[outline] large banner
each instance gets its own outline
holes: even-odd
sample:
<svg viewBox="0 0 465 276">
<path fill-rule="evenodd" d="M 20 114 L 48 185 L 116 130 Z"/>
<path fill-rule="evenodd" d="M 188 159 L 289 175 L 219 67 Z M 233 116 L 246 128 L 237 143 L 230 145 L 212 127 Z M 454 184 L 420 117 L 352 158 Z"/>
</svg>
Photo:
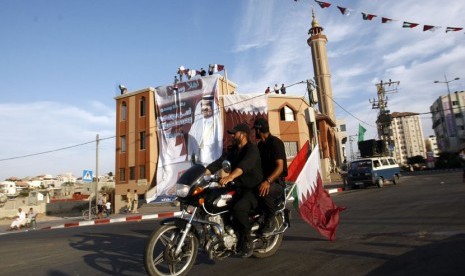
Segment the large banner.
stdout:
<svg viewBox="0 0 465 276">
<path fill-rule="evenodd" d="M 158 124 L 157 132 L 159 147 L 159 158 L 158 163 L 156 193 L 146 200 L 149 202 L 154 201 L 165 201 L 174 199 L 176 181 L 183 172 L 191 166 L 191 157 L 196 156 L 196 162 L 206 165 L 219 158 L 222 152 L 222 141 L 223 131 L 218 104 L 218 75 L 211 75 L 182 82 L 172 86 L 158 87 L 155 94 L 156 112 Z"/>
<path fill-rule="evenodd" d="M 246 123 L 251 129 L 252 141 L 255 141 L 254 134 L 252 128 L 255 119 L 261 117 L 267 119 L 268 107 L 268 96 L 265 94 L 235 94 L 233 95 L 226 95 L 222 97 L 224 104 L 225 113 L 224 124 L 224 144 L 225 148 L 229 145 L 231 145 L 232 137 L 225 131 L 232 129 L 236 125 L 240 123 Z"/>
</svg>

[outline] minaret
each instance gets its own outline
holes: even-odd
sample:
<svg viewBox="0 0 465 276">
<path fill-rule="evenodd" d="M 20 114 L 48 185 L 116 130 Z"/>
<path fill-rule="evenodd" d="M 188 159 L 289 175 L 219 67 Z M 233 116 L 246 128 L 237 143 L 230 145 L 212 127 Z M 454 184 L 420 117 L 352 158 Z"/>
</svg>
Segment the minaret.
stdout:
<svg viewBox="0 0 465 276">
<path fill-rule="evenodd" d="M 334 111 L 333 95 L 332 91 L 330 71 L 329 68 L 326 47 L 327 37 L 323 33 L 323 28 L 319 26 L 319 25 L 312 8 L 312 28 L 309 30 L 310 38 L 306 41 L 311 48 L 315 82 L 317 86 L 319 112 L 328 116 L 336 123 L 336 119 Z"/>
</svg>

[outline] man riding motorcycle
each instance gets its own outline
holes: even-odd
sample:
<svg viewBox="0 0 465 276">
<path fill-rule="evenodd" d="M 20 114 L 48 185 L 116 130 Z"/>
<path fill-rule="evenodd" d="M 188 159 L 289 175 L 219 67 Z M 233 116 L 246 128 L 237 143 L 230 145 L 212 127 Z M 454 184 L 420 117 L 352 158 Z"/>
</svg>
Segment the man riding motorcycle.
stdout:
<svg viewBox="0 0 465 276">
<path fill-rule="evenodd" d="M 263 178 L 261 166 L 260 154 L 256 145 L 250 142 L 250 128 L 245 124 L 239 124 L 227 132 L 233 136 L 233 144 L 230 150 L 225 154 L 214 162 L 207 166 L 206 175 L 213 173 L 221 169 L 221 163 L 225 160 L 231 161 L 232 172 L 220 180 L 220 185 L 225 185 L 230 182 L 234 181 L 236 186 L 238 195 L 233 208 L 233 213 L 236 225 L 240 233 L 241 245 L 241 257 L 246 258 L 251 256 L 253 252 L 253 245 L 251 235 L 251 225 L 249 219 L 249 212 L 258 207 L 258 201 L 255 194 L 255 190 Z"/>
<path fill-rule="evenodd" d="M 263 235 L 267 236 L 273 233 L 275 229 L 274 220 L 275 211 L 279 210 L 279 203 L 283 201 L 285 184 L 284 178 L 287 176 L 287 160 L 284 145 L 281 139 L 270 134 L 268 121 L 263 118 L 257 118 L 254 123 L 255 135 L 259 141 L 257 146 L 260 153 L 264 178 L 259 187 L 260 204 L 261 202 L 265 217 L 265 228 L 261 230 Z"/>
</svg>

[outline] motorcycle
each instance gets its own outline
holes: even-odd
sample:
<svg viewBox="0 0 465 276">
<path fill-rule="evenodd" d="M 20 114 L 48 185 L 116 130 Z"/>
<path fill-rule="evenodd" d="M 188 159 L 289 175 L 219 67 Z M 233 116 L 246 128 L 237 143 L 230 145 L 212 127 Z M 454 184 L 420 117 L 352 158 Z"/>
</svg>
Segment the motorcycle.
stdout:
<svg viewBox="0 0 465 276">
<path fill-rule="evenodd" d="M 203 250 L 211 260 L 220 260 L 239 252 L 239 239 L 237 231 L 233 228 L 233 218 L 231 210 L 236 193 L 233 182 L 223 186 L 219 184 L 220 177 L 216 174 L 209 176 L 205 175 L 206 168 L 199 164 L 194 164 L 178 180 L 176 186 L 176 195 L 182 212 L 180 217 L 169 218 L 160 222 L 161 226 L 155 231 L 151 235 L 145 249 L 144 262 L 145 268 L 149 275 L 186 275 L 194 265 L 199 250 Z M 283 234 L 290 225 L 289 218 L 289 211 L 286 207 L 284 196 L 278 210 L 275 214 L 274 219 L 275 230 L 271 235 L 263 236 L 260 232 L 266 224 L 260 210 L 255 210 L 250 216 L 254 249 L 253 255 L 257 258 L 266 258 L 276 253 L 282 242 Z M 231 170 L 231 165 L 227 160 L 222 163 L 223 170 L 228 174 Z"/>
</svg>

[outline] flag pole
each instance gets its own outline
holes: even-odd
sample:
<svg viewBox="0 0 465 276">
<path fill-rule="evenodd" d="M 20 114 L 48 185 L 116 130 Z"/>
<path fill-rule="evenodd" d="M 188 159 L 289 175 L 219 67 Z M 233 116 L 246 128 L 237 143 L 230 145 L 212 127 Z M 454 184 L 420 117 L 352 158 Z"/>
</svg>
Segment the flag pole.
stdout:
<svg viewBox="0 0 465 276">
<path fill-rule="evenodd" d="M 297 183 L 295 182 L 294 182 L 289 190 L 288 194 L 286 195 L 285 202 L 287 202 L 291 196 L 293 191 L 295 188 Z M 294 198 L 294 200 L 299 200 L 295 198 Z"/>
<path fill-rule="evenodd" d="M 227 95 L 229 95 L 229 88 L 227 74 L 227 70 L 228 69 L 224 68 L 224 73 L 225 71 L 224 76 L 225 74 L 226 87 Z"/>
</svg>

